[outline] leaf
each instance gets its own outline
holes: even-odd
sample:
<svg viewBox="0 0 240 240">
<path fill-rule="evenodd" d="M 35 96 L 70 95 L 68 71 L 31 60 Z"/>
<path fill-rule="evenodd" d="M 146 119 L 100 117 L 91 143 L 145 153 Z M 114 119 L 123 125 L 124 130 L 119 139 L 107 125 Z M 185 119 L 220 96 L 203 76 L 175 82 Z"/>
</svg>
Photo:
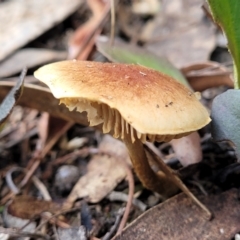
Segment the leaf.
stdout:
<svg viewBox="0 0 240 240">
<path fill-rule="evenodd" d="M 96 43 L 98 51 L 100 52 L 112 62 L 127 63 L 132 63 L 137 64 L 154 69 L 173 77 L 181 83 L 190 88 L 190 86 L 185 78 L 180 71 L 176 68 L 166 59 L 158 56 L 152 53 L 145 49 L 125 43 L 116 38 L 112 47 L 107 37 L 103 36 L 98 38 Z"/>
<path fill-rule="evenodd" d="M 87 173 L 81 177 L 74 187 L 72 191 L 69 195 L 67 199 L 65 204 L 72 205 L 78 198 L 82 198 L 87 197 L 88 202 L 95 203 L 101 201 L 107 195 L 116 187 L 118 183 L 122 181 L 126 176 L 126 166 L 121 162 L 125 161 L 130 164 L 130 161 L 127 150 L 124 144 L 120 141 L 114 138 L 109 135 L 105 135 L 99 147 L 99 153 L 94 156 L 90 161 L 87 167 Z"/>
<path fill-rule="evenodd" d="M 22 93 L 23 89 L 23 85 L 25 76 L 27 71 L 28 70 L 24 69 L 23 70 L 16 84 L 7 95 L 4 99 L 0 106 L 0 124 L 4 122 L 4 121 L 10 114 L 13 108 L 20 97 Z"/>
<path fill-rule="evenodd" d="M 194 164 L 201 161 L 202 159 L 202 152 L 200 140 L 200 136 L 199 136 L 198 132 L 194 132 L 184 137 L 178 139 L 174 139 L 170 142 L 177 157 L 177 158 L 181 163 L 184 167 L 190 165 L 190 164 Z"/>
<path fill-rule="evenodd" d="M 232 142 L 236 149 L 236 153 L 239 160 L 240 158 L 240 112 L 239 108 L 240 96 L 240 90 L 229 90 L 216 97 L 213 101 L 211 117 L 212 119 L 212 135 L 215 141 L 222 141 L 226 140 Z"/>
<path fill-rule="evenodd" d="M 31 238 L 21 237 L 20 236 L 25 233 L 31 233 L 35 232 L 36 228 L 36 219 L 41 217 L 44 212 L 49 212 L 54 214 L 61 210 L 61 205 L 50 201 L 41 200 L 30 196 L 24 195 L 19 195 L 14 197 L 12 201 L 8 204 L 3 213 L 3 217 L 8 230 L 10 227 L 15 229 L 15 233 L 13 232 L 9 232 L 10 236 L 9 239 L 29 239 Z M 44 237 L 44 238 L 36 236 L 31 236 L 35 239 L 49 239 Z M 1 234 L 5 229 L 0 229 Z M 16 229 L 18 229 L 17 231 L 16 233 Z M 18 234 L 17 236 L 14 234 Z"/>
<path fill-rule="evenodd" d="M 184 74 L 192 88 L 196 91 L 200 91 L 201 92 L 209 88 L 216 87 L 224 85 L 233 88 L 234 82 L 233 84 L 232 74 L 224 65 L 219 63 L 210 61 L 205 61 L 207 62 L 201 62 L 194 64 L 192 64 L 181 69 L 182 73 Z"/>
<path fill-rule="evenodd" d="M 16 217 L 18 217 L 24 219 L 31 219 L 35 217 L 40 215 L 43 212 L 48 211 L 54 213 L 55 213 L 61 208 L 60 204 L 55 203 L 51 201 L 40 200 L 36 198 L 30 196 L 24 195 L 20 195 L 16 196 L 8 207 L 8 213 Z"/>
<path fill-rule="evenodd" d="M 17 51 L 5 60 L 0 62 L 0 78 L 2 78 L 10 76 L 15 74 L 21 71 L 25 66 L 29 69 L 40 65 L 52 62 L 61 60 L 66 59 L 67 54 L 63 51 L 54 51 L 46 49 L 25 48 Z"/>
<path fill-rule="evenodd" d="M 146 240 L 144 239 L 153 240 L 157 239 L 166 240 L 180 240 L 193 239 L 216 240 L 220 240 L 233 239 L 236 233 L 240 232 L 239 219 L 240 212 L 237 189 L 232 189 L 232 190 L 216 195 L 209 197 L 205 197 L 200 200 L 213 212 L 214 217 L 211 221 L 204 219 L 202 211 L 194 205 L 192 201 L 182 193 L 148 210 L 125 228 L 121 234 L 117 236 L 114 240 Z"/>
<path fill-rule="evenodd" d="M 25 84 L 24 87 L 24 91 L 21 97 L 18 102 L 18 104 L 22 106 L 36 109 L 40 111 L 44 111 L 56 117 L 61 118 L 67 121 L 73 122 L 73 121 L 82 125 L 88 126 L 89 125 L 87 119 L 87 117 L 85 113 L 80 113 L 75 111 L 71 111 L 71 112 L 66 108 L 64 104 L 59 105 L 59 100 L 55 99 L 52 94 L 48 88 L 35 85 L 31 84 Z M 4 81 L 0 81 L 0 102 L 6 96 L 9 90 L 15 84 L 12 82 Z M 0 114 L 2 113 L 1 111 Z"/>
<path fill-rule="evenodd" d="M 240 78 L 239 80 L 240 72 L 240 30 L 239 26 L 240 18 L 240 1 L 238 0 L 208 0 L 214 19 L 223 29 L 228 40 L 228 47 L 232 55 L 234 62 L 235 70 L 234 68 L 235 74 L 235 88 L 239 89 L 240 87 Z"/>
<path fill-rule="evenodd" d="M 0 30 L 1 34 L 0 43 L 0 61 L 12 53 L 16 50 L 25 45 L 59 23 L 61 22 L 86 2 L 82 0 L 61 0 L 61 2 L 58 0 L 40 0 L 12 0 L 10 1 L 0 1 Z M 9 13 L 11 13 L 11 22 L 9 19 Z"/>
<path fill-rule="evenodd" d="M 216 31 L 215 27 L 206 16 L 202 8 L 203 0 L 168 0 L 161 4 L 161 9 L 157 17 L 153 18 L 153 26 L 150 33 L 147 34 L 149 39 L 146 44 L 146 48 L 153 52 L 162 56 L 166 56 L 172 64 L 178 68 L 201 61 L 206 61 L 211 53 L 216 48 Z"/>
</svg>

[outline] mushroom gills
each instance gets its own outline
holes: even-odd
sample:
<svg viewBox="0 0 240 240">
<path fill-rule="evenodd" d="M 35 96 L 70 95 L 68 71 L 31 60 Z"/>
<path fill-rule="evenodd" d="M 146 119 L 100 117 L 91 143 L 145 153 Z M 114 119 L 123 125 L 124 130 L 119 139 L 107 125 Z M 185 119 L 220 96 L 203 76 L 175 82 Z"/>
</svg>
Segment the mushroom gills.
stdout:
<svg viewBox="0 0 240 240">
<path fill-rule="evenodd" d="M 160 135 L 144 133 L 141 133 L 131 126 L 121 115 L 118 110 L 110 108 L 108 105 L 100 102 L 91 101 L 81 98 L 61 98 L 59 102 L 66 105 L 71 112 L 75 109 L 80 112 L 86 111 L 87 113 L 90 126 L 95 126 L 103 123 L 103 133 L 107 133 L 111 132 L 114 137 L 124 139 L 124 136 L 130 132 L 132 142 L 134 142 L 136 138 L 140 139 L 144 143 L 147 141 L 153 142 L 155 141 L 162 142 L 166 142 L 170 141 L 174 138 L 180 138 L 189 134 L 190 132 L 186 133 L 182 133 L 173 135 Z"/>
</svg>

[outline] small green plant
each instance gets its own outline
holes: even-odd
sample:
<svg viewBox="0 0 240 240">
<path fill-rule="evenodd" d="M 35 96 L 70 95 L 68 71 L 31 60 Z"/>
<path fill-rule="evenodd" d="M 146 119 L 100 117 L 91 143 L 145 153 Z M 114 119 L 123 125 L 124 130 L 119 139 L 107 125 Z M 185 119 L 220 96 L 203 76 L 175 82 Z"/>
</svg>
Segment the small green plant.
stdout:
<svg viewBox="0 0 240 240">
<path fill-rule="evenodd" d="M 18 100 L 21 96 L 23 90 L 23 86 L 24 80 L 27 70 L 25 69 L 24 69 L 21 74 L 16 84 L 11 90 L 8 94 L 4 99 L 0 106 L 0 131 L 3 125 L 3 124 L 7 118 L 10 114 L 13 108 Z"/>
<path fill-rule="evenodd" d="M 232 142 L 236 150 L 237 158 L 240 159 L 240 111 L 239 107 L 240 99 L 240 90 L 239 92 L 240 84 L 240 30 L 239 26 L 240 18 L 240 0 L 208 0 L 209 5 L 214 19 L 218 25 L 222 28 L 227 38 L 228 42 L 228 47 L 233 59 L 234 69 L 234 89 L 229 90 L 221 94 L 214 99 L 212 107 L 212 111 L 211 115 L 212 119 L 212 133 L 214 140 L 218 141 L 222 141 L 226 140 Z"/>
</svg>

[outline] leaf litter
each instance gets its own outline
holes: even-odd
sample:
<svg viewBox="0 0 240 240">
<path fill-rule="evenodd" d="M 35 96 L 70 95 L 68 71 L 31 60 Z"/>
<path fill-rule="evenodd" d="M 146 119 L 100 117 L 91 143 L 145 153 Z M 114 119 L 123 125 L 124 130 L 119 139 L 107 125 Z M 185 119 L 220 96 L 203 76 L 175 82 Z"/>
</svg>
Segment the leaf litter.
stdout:
<svg viewBox="0 0 240 240">
<path fill-rule="evenodd" d="M 54 51 L 46 49 L 42 49 L 26 48 L 25 49 L 19 50 L 17 51 L 13 54 L 3 61 L 1 62 L 0 67 L 0 78 L 3 78 L 8 77 L 20 72 L 25 67 L 30 68 L 51 62 L 56 61 L 63 60 L 67 57 L 67 53 L 63 51 Z"/>
<path fill-rule="evenodd" d="M 23 86 L 24 80 L 27 70 L 25 69 L 24 69 L 21 74 L 16 84 L 4 98 L 0 106 L 0 124 L 2 124 L 10 114 L 13 108 L 16 104 L 18 100 L 21 96 L 23 90 Z"/>
<path fill-rule="evenodd" d="M 32 40 L 36 38 L 55 25 L 63 20 L 68 16 L 75 11 L 82 5 L 83 1 L 75 0 L 70 2 L 66 0 L 61 0 L 61 2 L 55 0 L 53 1 L 41 1 L 23 0 L 19 1 L 17 0 L 8 1 L 0 2 L 0 27 L 1 33 L 0 46 L 0 61 L 2 60 L 12 53 Z M 9 19 L 9 14 L 11 11 L 11 19 Z"/>
<path fill-rule="evenodd" d="M 99 153 L 94 156 L 90 161 L 87 167 L 87 173 L 82 177 L 78 181 L 69 195 L 67 199 L 67 203 L 71 204 L 79 198 L 86 198 L 89 202 L 94 203 L 101 201 L 104 197 L 110 193 L 117 185 L 120 182 L 126 177 L 126 165 L 129 164 L 130 166 L 130 160 L 128 155 L 127 150 L 124 144 L 118 140 L 114 139 L 107 134 L 103 139 L 99 146 Z M 98 167 L 101 166 L 101 168 Z"/>
<path fill-rule="evenodd" d="M 147 48 L 152 51 L 163 56 L 167 56 L 168 60 L 172 62 L 178 68 L 191 64 L 204 61 L 208 59 L 215 46 L 216 37 L 215 32 L 215 28 L 212 22 L 204 17 L 204 13 L 201 7 L 204 1 L 200 0 L 181 0 L 176 4 L 174 0 L 164 1 L 161 8 L 161 12 L 155 20 L 154 27 L 147 43 Z"/>
<path fill-rule="evenodd" d="M 43 207 L 39 207 L 39 214 L 28 208 L 29 213 L 38 217 L 41 221 L 34 233 L 23 233 L 20 228 L 17 236 L 40 237 L 47 239 L 55 234 L 60 239 L 86 239 L 90 236 L 94 238 L 111 239 L 117 232 L 122 234 L 120 239 L 134 239 L 134 237 L 155 239 L 159 231 L 169 234 L 166 239 L 186 239 L 190 236 L 205 236 L 202 229 L 208 229 L 212 239 L 224 239 L 233 237 L 239 231 L 236 219 L 238 207 L 234 197 L 237 193 L 233 190 L 223 193 L 221 191 L 239 186 L 238 164 L 232 148 L 229 144 L 217 145 L 210 140 L 208 126 L 199 132 L 201 141 L 197 140 L 198 150 L 191 146 L 188 139 L 172 144 L 155 144 L 150 148 L 173 168 L 191 189 L 194 194 L 212 196 L 202 197 L 203 201 L 215 214 L 214 221 L 208 222 L 202 218 L 198 208 L 182 194 L 170 199 L 146 212 L 131 224 L 122 232 L 122 228 L 126 223 L 126 216 L 131 221 L 141 214 L 147 208 L 162 201 L 161 197 L 143 189 L 135 177 L 135 194 L 132 202 L 129 193 L 131 186 L 130 177 L 132 173 L 127 153 L 122 143 L 108 136 L 103 138 L 99 130 L 83 127 L 88 125 L 86 115 L 75 112 L 70 112 L 54 98 L 46 87 L 37 85 L 30 74 L 26 79 L 32 82 L 26 84 L 22 96 L 18 102 L 21 106 L 36 109 L 32 110 L 19 107 L 15 108 L 0 135 L 4 148 L 0 151 L 1 167 L 0 173 L 3 178 L 9 175 L 21 195 L 15 195 L 2 180 L 1 201 L 2 206 L 10 199 L 18 203 L 17 210 L 25 210 L 21 206 L 30 202 L 44 202 Z M 118 38 L 125 34 L 132 44 L 125 43 L 129 53 L 136 53 L 137 42 L 143 45 L 137 54 L 142 54 L 146 47 L 155 53 L 154 58 L 165 55 L 177 67 L 187 67 L 181 69 L 193 89 L 200 91 L 218 90 L 223 91 L 224 87 L 219 90 L 218 86 L 223 86 L 232 87 L 231 70 L 224 64 L 208 62 L 211 51 L 216 46 L 214 28 L 202 20 L 204 15 L 197 0 L 190 6 L 188 1 L 183 0 L 178 3 L 168 2 L 158 3 L 159 12 L 149 9 L 142 13 L 141 4 L 124 5 L 125 13 L 118 5 L 116 9 L 118 20 L 115 24 L 115 31 Z M 101 32 L 110 36 L 110 27 L 106 20 L 108 16 L 107 1 L 101 1 L 106 11 L 98 12 L 99 14 L 91 28 L 85 28 L 87 35 L 83 30 L 84 23 L 88 24 L 90 13 L 99 8 L 96 1 L 89 1 L 91 8 L 80 0 L 77 5 L 82 7 L 63 23 L 67 26 L 71 21 L 80 22 L 78 31 L 74 33 L 76 39 L 79 33 L 85 37 L 75 42 L 81 54 L 80 59 L 86 59 L 107 61 L 100 53 L 95 51 L 94 40 Z M 62 59 L 60 50 L 65 52 L 71 48 L 71 38 L 68 47 L 66 39 L 58 39 L 64 44 L 64 49 L 52 48 L 58 44 L 53 36 L 53 40 L 47 41 L 39 38 L 21 50 L 24 61 L 5 57 L 22 47 L 24 42 L 18 40 L 18 45 L 12 45 L 11 51 L 7 50 L 0 63 L 0 68 L 9 61 L 9 70 L 2 77 L 11 76 L 19 72 L 24 63 L 33 69 L 44 62 L 55 61 L 51 55 L 46 54 L 32 62 L 27 58 L 27 49 L 33 46 L 37 58 L 37 51 L 56 51 L 55 57 Z M 1 102 L 15 83 L 5 79 L 0 84 L 0 99 Z M 56 177 L 62 166 L 70 170 L 71 174 L 59 181 Z M 0 231 L 11 236 L 17 235 L 11 228 L 1 228 Z M 206 99 L 207 94 L 203 92 L 203 102 L 211 108 L 212 97 Z M 48 204 L 58 206 L 58 212 L 51 212 Z M 196 220 L 202 227 L 196 228 L 189 225 Z M 26 170 L 9 173 L 15 167 L 21 167 Z M 159 217 L 164 223 L 168 222 L 169 232 L 164 224 L 158 224 Z M 40 29 L 31 39 L 35 38 L 46 30 Z M 59 29 L 49 30 L 54 34 L 64 28 L 62 24 Z M 155 2 L 142 1 L 145 6 L 149 6 Z M 67 18 L 65 14 L 71 7 L 66 10 L 59 19 Z M 177 56 L 170 44 L 178 48 Z M 167 30 L 162 37 L 160 27 Z M 44 39 L 51 38 L 51 34 L 43 35 Z M 26 44 L 30 38 L 22 35 Z M 128 210 L 124 211 L 125 202 L 127 202 Z M 187 215 L 189 221 L 180 218 Z M 91 12 L 86 16 L 78 13 Z M 214 203 L 226 204 L 220 207 Z M 52 25 L 51 20 L 45 29 Z M 68 178 L 72 174 L 74 181 Z M 229 222 L 225 224 L 225 215 Z M 30 219 L 31 223 L 36 223 L 34 219 Z M 69 226 L 69 231 L 62 228 Z M 123 15 L 128 17 L 123 21 Z M 20 222 L 24 220 L 20 215 Z M 119 47 L 117 41 L 115 47 Z M 191 153 L 196 154 L 195 158 Z"/>
</svg>

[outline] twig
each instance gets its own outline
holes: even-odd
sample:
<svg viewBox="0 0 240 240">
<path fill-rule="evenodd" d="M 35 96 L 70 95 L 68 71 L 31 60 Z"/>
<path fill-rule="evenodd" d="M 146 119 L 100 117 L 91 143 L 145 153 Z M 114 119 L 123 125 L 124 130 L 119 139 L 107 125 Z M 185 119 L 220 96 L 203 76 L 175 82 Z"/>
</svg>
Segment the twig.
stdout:
<svg viewBox="0 0 240 240">
<path fill-rule="evenodd" d="M 103 12 L 103 16 L 102 18 L 96 26 L 95 28 L 89 36 L 84 40 L 81 48 L 77 53 L 75 57 L 76 58 L 82 54 L 88 44 L 95 35 L 99 28 L 101 28 L 106 23 L 108 16 L 108 12 L 109 14 L 110 7 L 107 6 L 107 7 L 104 13 Z"/>
<path fill-rule="evenodd" d="M 36 231 L 40 229 L 43 225 L 47 224 L 50 220 L 59 216 L 60 215 L 61 215 L 72 212 L 79 210 L 79 207 L 77 207 L 75 208 L 63 210 L 61 212 L 54 214 L 49 218 L 42 222 L 35 230 Z"/>
<path fill-rule="evenodd" d="M 111 28 L 110 43 L 111 47 L 112 47 L 114 43 L 115 27 L 115 7 L 114 0 L 111 0 Z"/>
<path fill-rule="evenodd" d="M 53 230 L 56 240 L 60 240 L 59 235 L 57 231 L 56 226 L 54 223 L 52 227 L 53 229 Z"/>
<path fill-rule="evenodd" d="M 42 218 L 47 220 L 48 223 L 48 221 L 52 224 L 57 224 L 59 227 L 64 228 L 70 228 L 70 225 L 67 223 L 55 217 L 55 215 L 54 215 L 50 212 L 45 211 L 45 213 L 44 211 L 41 215 Z M 41 227 L 41 228 L 42 229 L 44 226 Z"/>
<path fill-rule="evenodd" d="M 45 146 L 42 151 L 36 150 L 33 157 L 32 158 L 29 162 L 29 163 L 33 162 L 33 164 L 26 173 L 25 177 L 24 178 L 21 182 L 19 186 L 21 188 L 25 186 L 36 170 L 39 166 L 42 160 L 51 149 L 58 140 L 67 130 L 73 126 L 73 123 L 71 122 L 67 122 L 65 126 L 60 129 L 47 143 Z M 1 200 L 1 204 L 3 204 L 5 203 L 15 195 L 15 193 L 14 192 L 10 192 L 2 199 Z"/>
<path fill-rule="evenodd" d="M 61 164 L 65 163 L 69 160 L 67 159 L 73 159 L 79 156 L 83 156 L 84 157 L 90 154 L 96 154 L 98 153 L 98 149 L 97 148 L 93 148 L 85 147 L 81 149 L 80 149 L 65 155 L 61 157 L 57 158 L 53 161 L 51 165 L 55 166 Z"/>
<path fill-rule="evenodd" d="M 25 169 L 24 169 L 20 167 L 12 167 L 6 174 L 5 180 L 6 178 L 6 182 L 9 188 L 14 194 L 18 194 L 20 191 L 18 187 L 17 187 L 13 181 L 12 177 L 12 173 L 16 171 L 20 171 L 25 172 Z"/>
<path fill-rule="evenodd" d="M 27 171 L 25 176 L 21 182 L 19 186 L 21 187 L 21 188 L 25 186 L 34 173 L 38 167 L 41 161 L 39 158 L 36 158 L 33 164 L 29 170 Z M 32 160 L 31 158 L 30 162 Z"/>
<path fill-rule="evenodd" d="M 124 213 L 123 217 L 118 229 L 117 234 L 121 233 L 121 232 L 125 225 L 131 209 L 133 199 L 134 191 L 134 181 L 132 172 L 130 167 L 125 160 L 118 157 L 117 158 L 118 159 L 120 164 L 125 168 L 127 174 L 128 184 L 129 186 L 128 199 L 125 212 Z M 101 152 L 103 153 L 111 156 L 116 158 L 116 156 L 113 154 L 109 154 L 108 152 L 102 151 Z"/>
<path fill-rule="evenodd" d="M 15 139 L 10 141 L 4 145 L 4 148 L 9 149 L 20 142 L 26 139 L 28 139 L 33 136 L 37 134 L 38 132 L 36 127 L 34 127 L 34 128 L 30 130 L 20 139 Z"/>
<path fill-rule="evenodd" d="M 106 197 L 111 201 L 118 201 L 127 202 L 128 200 L 128 195 L 122 192 L 113 191 Z M 141 201 L 135 198 L 133 198 L 132 203 L 132 204 L 138 208 L 142 211 L 145 211 L 147 207 L 148 206 Z"/>
<path fill-rule="evenodd" d="M 41 156 L 42 158 L 46 156 L 46 155 L 52 148 L 62 135 L 70 129 L 74 124 L 73 122 L 67 122 L 48 142 L 47 140 L 47 143 L 43 149 L 42 152 Z"/>
<path fill-rule="evenodd" d="M 53 200 L 52 199 L 45 185 L 35 176 L 34 177 L 33 175 L 32 180 L 34 184 L 37 188 L 41 194 L 44 200 L 49 201 Z"/>
<path fill-rule="evenodd" d="M 47 225 L 43 225 L 39 231 L 39 232 L 43 234 L 44 233 L 46 233 L 48 225 L 47 227 Z M 41 224 L 44 220 L 43 216 L 42 218 L 41 216 L 39 224 Z M 54 226 L 54 223 L 53 224 Z"/>
<path fill-rule="evenodd" d="M 24 168 L 18 167 L 12 167 L 6 174 L 6 182 L 11 191 L 15 194 L 18 194 L 20 191 L 21 185 L 22 187 L 22 182 L 20 183 L 20 187 L 17 187 L 14 183 L 12 177 L 12 173 L 16 171 L 21 171 L 25 173 L 26 173 L 26 170 Z M 37 177 L 33 176 L 32 179 L 33 182 L 38 189 L 41 193 L 45 201 L 46 200 L 51 200 L 51 197 L 47 190 L 47 188 L 45 186 Z"/>
<path fill-rule="evenodd" d="M 123 164 L 126 170 L 128 182 L 129 187 L 128 200 L 124 214 L 119 226 L 119 227 L 116 234 L 117 235 L 121 233 L 127 221 L 128 217 L 130 213 L 132 203 L 134 192 L 134 180 L 132 172 L 129 166 L 126 162 L 127 161 L 121 161 L 121 164 Z"/>
<path fill-rule="evenodd" d="M 208 194 L 202 185 L 198 182 L 194 180 L 189 180 L 188 182 L 198 187 L 202 193 L 206 196 L 208 196 Z"/>
<path fill-rule="evenodd" d="M 121 208 L 123 209 L 119 209 L 118 214 L 116 217 L 115 223 L 114 224 L 111 228 L 109 232 L 107 232 L 101 240 L 109 240 L 114 232 L 115 232 L 116 229 L 119 224 L 119 223 L 124 212 L 124 209 L 126 208 Z"/>
</svg>

